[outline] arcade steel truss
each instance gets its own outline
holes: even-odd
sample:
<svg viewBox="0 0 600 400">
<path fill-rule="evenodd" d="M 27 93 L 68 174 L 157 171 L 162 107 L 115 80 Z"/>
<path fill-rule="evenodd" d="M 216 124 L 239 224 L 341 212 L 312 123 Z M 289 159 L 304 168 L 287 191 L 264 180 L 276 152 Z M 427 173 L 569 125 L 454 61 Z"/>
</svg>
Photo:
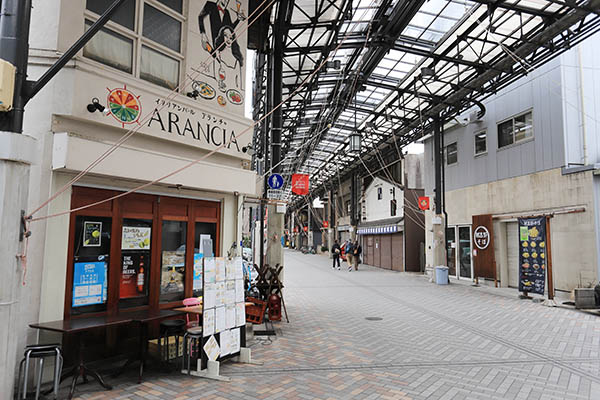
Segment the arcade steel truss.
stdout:
<svg viewBox="0 0 600 400">
<path fill-rule="evenodd" d="M 446 121 L 473 108 L 475 104 L 492 95 L 540 65 L 600 30 L 600 0 L 280 0 L 273 9 L 270 32 L 265 47 L 256 57 L 254 85 L 254 116 L 256 120 L 294 92 L 281 109 L 256 127 L 254 141 L 257 154 L 285 176 L 291 209 L 304 206 L 304 199 L 290 195 L 289 186 L 292 173 L 308 173 L 311 178 L 311 197 L 320 196 L 356 174 L 364 175 L 398 159 L 403 148 L 431 131 L 434 121 Z M 362 149 L 359 155 L 348 152 L 349 136 L 353 131 L 361 132 Z M 312 73 L 325 60 L 330 61 L 316 74 Z"/>
</svg>

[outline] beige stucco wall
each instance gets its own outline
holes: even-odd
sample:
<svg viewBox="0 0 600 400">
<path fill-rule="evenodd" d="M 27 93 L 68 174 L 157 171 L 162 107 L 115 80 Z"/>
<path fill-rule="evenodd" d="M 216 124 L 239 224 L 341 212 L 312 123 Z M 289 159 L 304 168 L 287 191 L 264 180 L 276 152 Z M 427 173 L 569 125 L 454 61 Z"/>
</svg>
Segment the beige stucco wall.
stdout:
<svg viewBox="0 0 600 400">
<path fill-rule="evenodd" d="M 597 280 L 597 262 L 593 184 L 593 176 L 591 171 L 571 174 L 562 176 L 560 168 L 547 171 L 446 192 L 446 208 L 448 215 L 448 225 L 472 224 L 472 215 L 494 214 L 495 240 L 497 244 L 501 242 L 499 235 L 501 221 L 509 221 L 521 215 L 539 215 L 545 213 L 557 212 L 551 222 L 551 240 L 555 287 L 561 290 L 571 290 L 579 285 L 582 277 L 594 276 Z M 431 212 L 428 212 L 426 218 L 427 263 L 431 265 L 432 253 L 430 248 L 431 240 Z M 506 258 L 496 248 L 496 259 L 499 275 L 507 268 L 501 264 L 506 262 Z M 561 214 L 559 210 L 573 208 L 585 208 L 584 212 Z"/>
</svg>

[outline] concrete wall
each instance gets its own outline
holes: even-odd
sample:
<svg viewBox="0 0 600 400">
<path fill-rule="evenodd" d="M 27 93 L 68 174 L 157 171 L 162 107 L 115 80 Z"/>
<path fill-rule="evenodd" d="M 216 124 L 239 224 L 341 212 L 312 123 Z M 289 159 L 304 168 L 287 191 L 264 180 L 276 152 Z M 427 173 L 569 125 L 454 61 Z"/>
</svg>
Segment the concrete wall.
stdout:
<svg viewBox="0 0 600 400">
<path fill-rule="evenodd" d="M 497 244 L 505 239 L 498 237 L 500 231 L 499 220 L 507 221 L 519 215 L 532 215 L 555 212 L 557 213 L 551 221 L 551 238 L 555 288 L 562 290 L 571 290 L 580 284 L 582 276 L 597 276 L 598 257 L 596 243 L 596 212 L 592 171 L 563 175 L 560 168 L 551 170 L 446 192 L 446 207 L 448 214 L 448 225 L 472 224 L 472 215 L 485 214 L 494 214 L 494 238 Z M 431 265 L 431 212 L 426 215 L 427 241 L 427 262 Z M 499 272 L 507 269 L 502 264 L 504 258 L 500 249 L 496 249 L 496 259 L 500 280 L 504 279 Z M 561 214 L 561 209 L 584 208 L 585 212 Z"/>
</svg>

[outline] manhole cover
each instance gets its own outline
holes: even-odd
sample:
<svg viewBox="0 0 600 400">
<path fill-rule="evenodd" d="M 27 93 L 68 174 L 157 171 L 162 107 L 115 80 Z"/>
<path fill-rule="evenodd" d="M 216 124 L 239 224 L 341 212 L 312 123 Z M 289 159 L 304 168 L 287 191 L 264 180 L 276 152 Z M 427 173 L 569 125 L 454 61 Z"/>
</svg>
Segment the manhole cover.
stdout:
<svg viewBox="0 0 600 400">
<path fill-rule="evenodd" d="M 384 318 L 378 317 L 367 317 L 364 319 L 371 321 L 379 321 L 383 319 Z"/>
</svg>

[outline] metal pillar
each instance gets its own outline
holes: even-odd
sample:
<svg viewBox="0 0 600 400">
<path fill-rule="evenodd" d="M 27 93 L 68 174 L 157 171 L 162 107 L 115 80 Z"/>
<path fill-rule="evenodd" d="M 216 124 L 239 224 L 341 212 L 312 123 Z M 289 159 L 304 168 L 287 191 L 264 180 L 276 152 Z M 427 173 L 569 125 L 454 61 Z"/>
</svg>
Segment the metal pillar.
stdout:
<svg viewBox="0 0 600 400">
<path fill-rule="evenodd" d="M 438 116 L 434 121 L 434 156 L 435 178 L 435 199 L 434 201 L 436 214 L 442 214 L 442 183 L 443 153 L 443 149 L 441 143 L 442 138 L 441 125 L 441 121 Z"/>
<path fill-rule="evenodd" d="M 16 71 L 13 102 L 13 108 L 10 112 L 4 113 L 0 113 L 0 131 L 5 131 L 18 133 L 22 133 L 25 100 L 22 94 L 27 75 L 27 71 L 29 31 L 31 14 L 31 0 L 1 0 L 0 28 L 0 59 L 7 61 L 16 67 Z"/>
</svg>

